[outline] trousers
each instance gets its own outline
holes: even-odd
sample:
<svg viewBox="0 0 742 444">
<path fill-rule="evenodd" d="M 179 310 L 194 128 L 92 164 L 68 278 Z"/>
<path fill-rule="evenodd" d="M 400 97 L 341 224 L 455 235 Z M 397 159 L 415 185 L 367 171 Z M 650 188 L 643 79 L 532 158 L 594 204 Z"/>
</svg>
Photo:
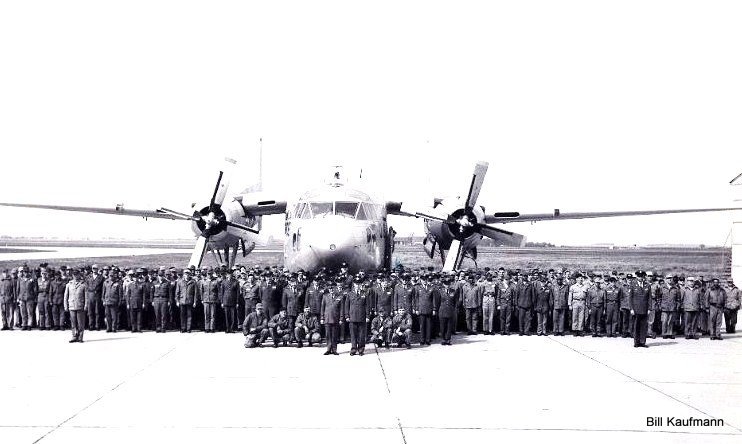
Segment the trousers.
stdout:
<svg viewBox="0 0 742 444">
<path fill-rule="evenodd" d="M 420 330 L 420 343 L 429 343 L 431 338 L 432 326 L 432 315 L 427 315 L 419 314 Z"/>
<path fill-rule="evenodd" d="M 203 302 L 204 320 L 204 327 L 205 331 L 215 331 L 215 303 L 209 302 Z M 245 311 L 248 315 L 250 312 Z"/>
<path fill-rule="evenodd" d="M 448 317 L 446 318 L 440 318 L 440 328 L 442 340 L 446 341 L 450 341 L 454 328 L 455 319 L 452 317 Z"/>
<path fill-rule="evenodd" d="M 118 330 L 118 306 L 114 305 L 106 305 L 104 308 L 105 314 L 105 318 L 106 326 L 108 331 Z"/>
<path fill-rule="evenodd" d="M 670 311 L 662 311 L 661 316 L 662 330 L 661 332 L 662 336 L 670 336 L 674 335 L 673 327 L 674 325 L 674 319 L 675 313 Z"/>
<path fill-rule="evenodd" d="M 71 310 L 70 314 L 72 335 L 73 339 L 83 340 L 83 336 L 85 327 L 86 315 L 86 310 Z"/>
<path fill-rule="evenodd" d="M 518 311 L 518 315 L 519 333 L 524 334 L 530 334 L 531 320 L 532 312 L 530 308 L 525 308 L 519 307 Z"/>
<path fill-rule="evenodd" d="M 361 322 L 350 322 L 349 328 L 350 330 L 351 347 L 351 351 L 363 352 L 365 351 L 366 337 L 366 325 L 365 321 Z"/>
<path fill-rule="evenodd" d="M 494 323 L 496 312 L 496 305 L 494 296 L 489 296 L 485 295 L 483 299 L 482 307 L 483 311 L 483 331 L 490 333 L 494 332 Z"/>
<path fill-rule="evenodd" d="M 155 318 L 155 331 L 166 331 L 167 329 L 168 302 L 168 299 L 158 298 L 153 301 L 153 305 Z"/>
<path fill-rule="evenodd" d="M 476 332 L 478 324 L 479 310 L 478 308 L 466 308 L 465 311 L 467 332 Z"/>
<path fill-rule="evenodd" d="M 503 334 L 509 333 L 511 327 L 512 315 L 513 310 L 511 306 L 502 306 L 500 310 L 500 329 Z"/>
<path fill-rule="evenodd" d="M 584 331 L 585 315 L 585 306 L 581 304 L 573 304 L 572 311 L 572 331 Z"/>
</svg>

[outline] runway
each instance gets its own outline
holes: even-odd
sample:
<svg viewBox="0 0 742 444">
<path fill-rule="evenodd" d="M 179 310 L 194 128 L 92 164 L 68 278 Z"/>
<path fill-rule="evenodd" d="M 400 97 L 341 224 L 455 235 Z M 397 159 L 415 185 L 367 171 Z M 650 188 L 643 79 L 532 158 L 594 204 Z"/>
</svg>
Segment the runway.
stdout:
<svg viewBox="0 0 742 444">
<path fill-rule="evenodd" d="M 35 260 L 60 259 L 93 258 L 106 257 L 141 256 L 147 255 L 180 253 L 190 254 L 193 248 L 156 248 L 138 247 L 134 248 L 122 247 L 68 247 L 46 246 L 23 246 L 19 247 L 8 248 L 8 250 L 16 250 L 20 249 L 28 251 L 14 252 L 3 252 L 4 248 L 0 246 L 0 261 L 26 260 L 31 261 Z M 282 252 L 282 250 L 272 249 L 262 249 L 258 252 L 267 253 L 275 253 Z"/>
<path fill-rule="evenodd" d="M 321 348 L 244 349 L 242 334 L 118 333 L 86 332 L 85 344 L 68 344 L 69 332 L 0 332 L 4 360 L 0 374 L 0 443 L 123 443 L 152 442 L 156 439 L 182 443 L 227 442 L 420 443 L 484 442 L 529 442 L 543 438 L 566 442 L 699 443 L 737 443 L 742 439 L 742 334 L 728 335 L 724 341 L 649 340 L 649 349 L 633 349 L 630 339 L 548 337 L 456 336 L 452 347 L 433 346 L 375 351 L 372 345 L 363 357 L 348 355 L 349 345 L 340 345 L 341 356 L 323 356 Z M 724 427 L 647 427 L 647 417 L 723 418 Z"/>
</svg>

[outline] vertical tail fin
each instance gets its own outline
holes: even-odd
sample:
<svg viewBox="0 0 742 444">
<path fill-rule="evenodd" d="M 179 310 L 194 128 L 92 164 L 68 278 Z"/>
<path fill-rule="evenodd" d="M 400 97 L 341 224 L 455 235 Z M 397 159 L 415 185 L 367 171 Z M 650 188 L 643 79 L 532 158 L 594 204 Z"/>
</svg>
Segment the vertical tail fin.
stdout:
<svg viewBox="0 0 742 444">
<path fill-rule="evenodd" d="M 732 248 L 731 251 L 731 276 L 736 286 L 742 285 L 742 211 L 733 211 L 733 217 L 731 239 Z M 735 201 L 742 198 L 742 173 L 730 181 L 730 184 L 733 188 L 733 194 Z"/>
</svg>

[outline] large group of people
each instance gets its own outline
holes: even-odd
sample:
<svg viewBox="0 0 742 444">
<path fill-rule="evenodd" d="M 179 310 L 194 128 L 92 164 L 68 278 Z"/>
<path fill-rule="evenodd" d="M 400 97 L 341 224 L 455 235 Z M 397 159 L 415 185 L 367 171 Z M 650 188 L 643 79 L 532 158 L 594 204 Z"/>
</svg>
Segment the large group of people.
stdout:
<svg viewBox="0 0 742 444">
<path fill-rule="evenodd" d="M 727 333 L 734 333 L 741 292 L 730 279 L 722 284 L 717 278 L 706 279 L 702 276 L 666 275 L 642 271 L 593 273 L 565 270 L 532 270 L 480 269 L 445 273 L 426 268 L 350 273 L 345 263 L 336 270 L 322 269 L 315 273 L 291 272 L 278 267 L 154 268 L 121 268 L 114 266 L 71 268 L 41 264 L 33 269 L 27 265 L 3 271 L 0 286 L 2 329 L 72 330 L 72 342 L 82 342 L 85 329 L 115 333 L 125 329 L 136 333 L 149 329 L 161 334 L 174 329 L 186 334 L 195 329 L 210 333 L 243 331 L 246 348 L 261 347 L 269 341 L 273 347 L 295 345 L 299 347 L 327 344 L 325 355 L 337 355 L 337 344 L 350 340 L 352 355 L 363 355 L 368 341 L 378 347 L 411 347 L 414 343 L 426 346 L 439 337 L 441 345 L 449 345 L 457 330 L 468 335 L 482 334 L 555 335 L 633 337 L 635 347 L 646 347 L 646 336 L 673 339 L 679 334 L 692 341 L 706 334 L 713 340 L 722 340 L 722 322 Z"/>
</svg>

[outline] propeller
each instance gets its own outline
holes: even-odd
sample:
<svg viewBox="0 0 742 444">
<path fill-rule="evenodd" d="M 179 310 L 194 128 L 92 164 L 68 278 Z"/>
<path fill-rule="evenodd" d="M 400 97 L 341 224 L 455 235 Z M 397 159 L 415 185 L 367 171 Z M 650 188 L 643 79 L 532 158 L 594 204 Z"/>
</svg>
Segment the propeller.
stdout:
<svg viewBox="0 0 742 444">
<path fill-rule="evenodd" d="M 431 207 L 419 207 L 402 203 L 400 211 L 409 215 L 446 224 L 454 238 L 444 263 L 444 271 L 451 271 L 458 266 L 463 257 L 464 251 L 463 241 L 473 235 L 478 234 L 493 239 L 500 244 L 512 246 L 522 246 L 525 242 L 525 237 L 515 233 L 481 223 L 475 213 L 477 202 L 488 168 L 488 162 L 478 162 L 475 166 L 463 207 L 449 213 L 439 206 Z"/>
</svg>

